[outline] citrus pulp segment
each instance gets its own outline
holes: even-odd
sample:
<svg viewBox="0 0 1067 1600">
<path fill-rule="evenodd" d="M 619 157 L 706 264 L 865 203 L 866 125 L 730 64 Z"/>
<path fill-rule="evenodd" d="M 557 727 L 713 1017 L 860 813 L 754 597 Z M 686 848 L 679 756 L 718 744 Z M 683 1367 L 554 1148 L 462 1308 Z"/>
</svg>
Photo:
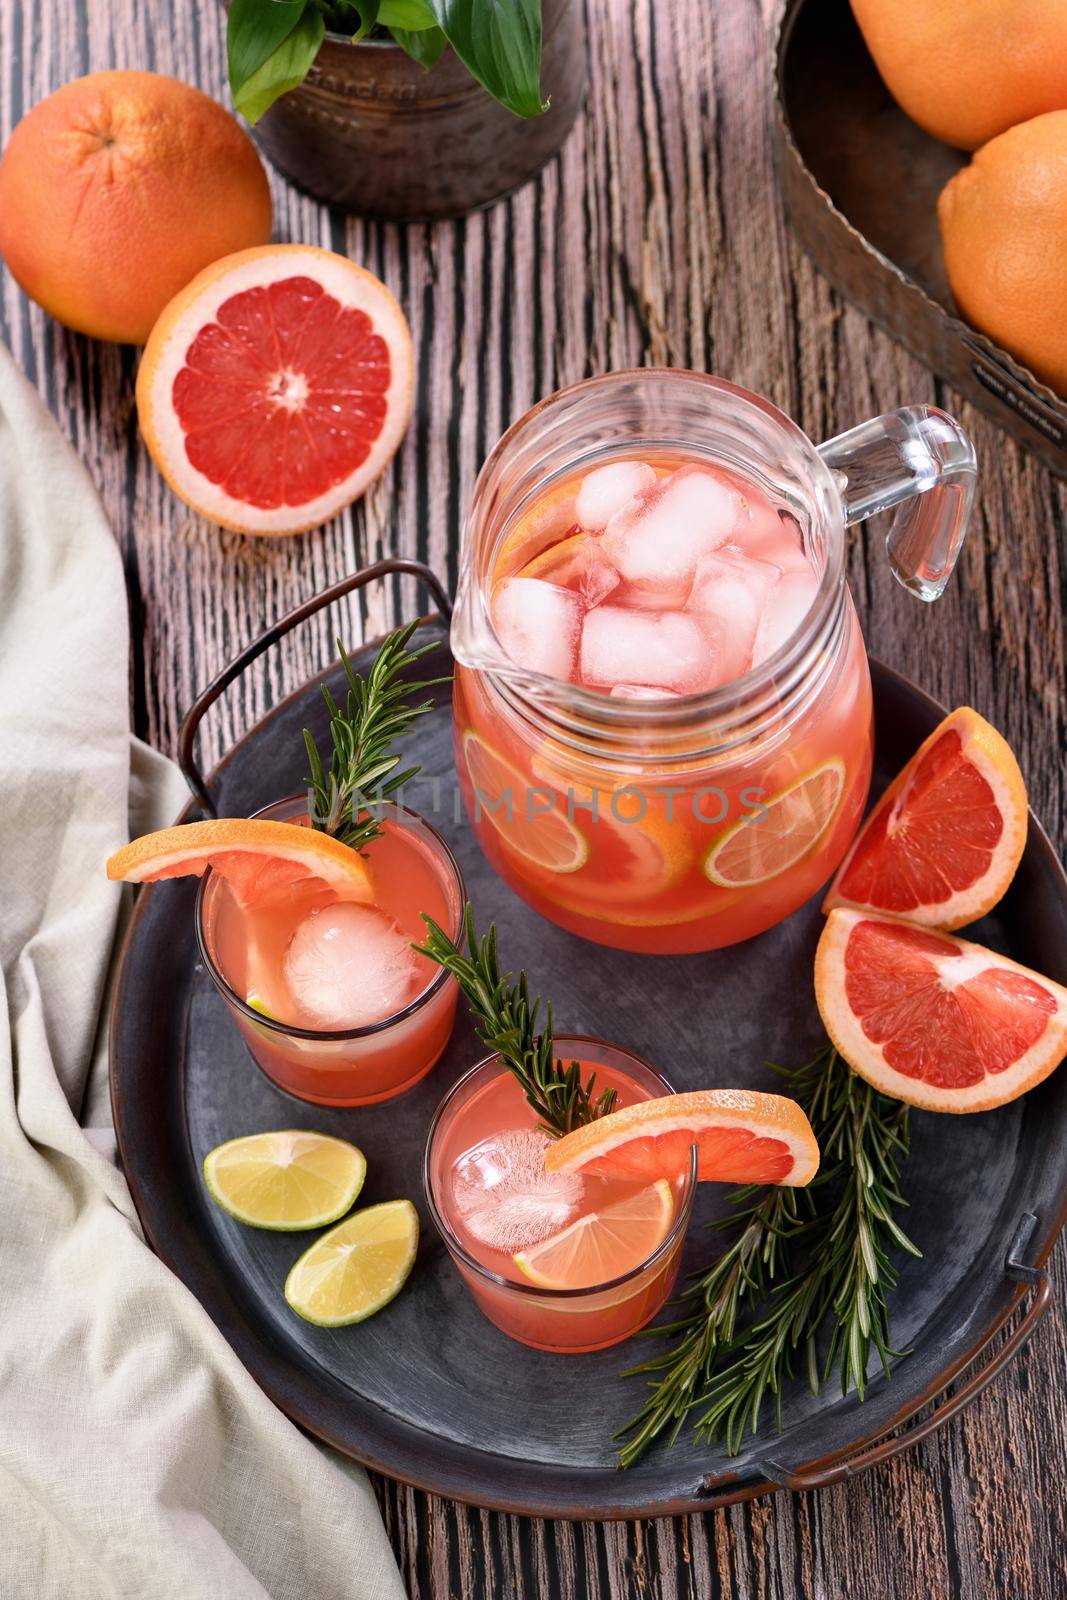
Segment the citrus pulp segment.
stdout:
<svg viewBox="0 0 1067 1600">
<path fill-rule="evenodd" d="M 728 888 L 753 885 L 774 878 L 800 861 L 826 831 L 837 812 L 845 782 L 844 762 L 835 756 L 758 806 L 762 813 L 742 817 L 719 836 L 705 859 L 705 871 L 710 881 Z"/>
<path fill-rule="evenodd" d="M 334 1222 L 351 1208 L 363 1185 L 367 1161 L 358 1147 L 333 1137 L 302 1130 L 282 1130 L 239 1137 L 214 1148 L 204 1160 L 203 1173 L 209 1191 L 220 1206 L 238 1220 L 251 1226 L 282 1231 L 306 1230 Z"/>
<path fill-rule="evenodd" d="M 107 878 L 139 883 L 189 875 L 201 876 L 209 867 L 226 880 L 239 904 L 245 907 L 263 902 L 282 889 L 316 880 L 348 900 L 371 901 L 373 893 L 371 871 L 359 853 L 321 831 L 293 824 L 261 819 L 224 818 L 184 824 L 142 836 L 113 854 L 106 863 Z"/>
<path fill-rule="evenodd" d="M 983 1111 L 1014 1099 L 1050 1074 L 1067 1053 L 1067 989 L 994 952 L 957 937 L 866 912 L 841 908 L 831 911 L 815 956 L 815 991 L 820 1014 L 833 1044 L 857 1073 L 882 1092 L 928 1110 L 954 1112 Z"/>
<path fill-rule="evenodd" d="M 691 1147 L 698 1147 L 698 1180 L 802 1186 L 810 1182 L 819 1167 L 819 1149 L 806 1116 L 797 1103 L 783 1096 L 746 1090 L 708 1089 L 647 1100 L 631 1105 L 575 1129 L 550 1145 L 544 1158 L 548 1171 L 626 1174 L 641 1176 L 682 1175 L 689 1167 Z"/>
<path fill-rule="evenodd" d="M 403 1287 L 414 1263 L 418 1241 L 418 1216 L 409 1200 L 394 1200 L 357 1211 L 315 1242 L 295 1263 L 286 1280 L 285 1297 L 290 1307 L 306 1320 L 327 1327 L 342 1326 L 365 1320 L 390 1302 Z"/>
<path fill-rule="evenodd" d="M 404 435 L 412 404 L 413 358 L 408 323 L 393 296 L 377 278 L 344 257 L 309 245 L 273 245 L 232 254 L 206 268 L 171 300 L 152 329 L 137 377 L 137 403 L 141 430 L 155 462 L 174 491 L 206 517 L 236 531 L 264 535 L 293 533 L 321 524 L 362 493 L 387 465 Z"/>
<path fill-rule="evenodd" d="M 601 1210 L 584 1215 L 558 1233 L 514 1256 L 515 1263 L 523 1277 L 545 1289 L 570 1290 L 607 1284 L 646 1262 L 666 1237 L 674 1214 L 674 1199 L 670 1183 L 662 1178 L 641 1191 Z"/>
<path fill-rule="evenodd" d="M 972 709 L 963 706 L 944 719 L 898 775 L 868 817 L 836 875 L 824 903 L 824 911 L 843 905 L 893 914 L 922 925 L 951 930 L 978 919 L 999 901 L 1013 878 L 1025 847 L 1028 817 L 1026 787 L 1015 757 L 1002 735 Z"/>
</svg>

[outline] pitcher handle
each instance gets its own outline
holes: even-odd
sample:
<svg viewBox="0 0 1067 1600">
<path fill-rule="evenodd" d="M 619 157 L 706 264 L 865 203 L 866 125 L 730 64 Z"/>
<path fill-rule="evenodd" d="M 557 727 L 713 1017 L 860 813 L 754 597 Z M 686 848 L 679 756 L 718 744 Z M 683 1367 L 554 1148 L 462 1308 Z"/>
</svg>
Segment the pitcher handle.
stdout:
<svg viewBox="0 0 1067 1600">
<path fill-rule="evenodd" d="M 970 437 L 952 417 L 934 406 L 921 405 L 902 408 L 866 422 L 821 444 L 817 452 L 837 478 L 848 526 L 895 506 L 899 506 L 886 537 L 886 549 L 894 575 L 905 589 L 927 602 L 940 597 L 956 564 L 969 521 L 977 478 L 976 456 Z"/>
</svg>

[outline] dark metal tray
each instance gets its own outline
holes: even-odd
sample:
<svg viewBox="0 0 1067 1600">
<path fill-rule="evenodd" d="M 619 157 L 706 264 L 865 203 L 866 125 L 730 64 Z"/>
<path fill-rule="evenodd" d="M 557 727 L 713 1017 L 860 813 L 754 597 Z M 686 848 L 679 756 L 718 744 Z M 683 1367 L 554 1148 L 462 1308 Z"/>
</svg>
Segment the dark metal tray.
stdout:
<svg viewBox="0 0 1067 1600">
<path fill-rule="evenodd" d="M 1067 475 L 1067 397 L 1057 395 L 1003 349 L 958 318 L 947 282 L 936 214 L 936 200 L 945 183 L 970 157 L 925 134 L 891 98 L 867 50 L 847 0 L 783 0 L 776 46 L 776 162 L 791 222 L 803 244 L 837 287 L 915 354 L 1062 475 Z"/>
<path fill-rule="evenodd" d="M 482 1053 L 465 1019 L 435 1071 L 403 1099 L 363 1110 L 325 1110 L 288 1099 L 260 1075 L 197 958 L 193 929 L 194 881 L 177 880 L 141 890 L 123 953 L 111 1024 L 111 1093 L 123 1163 L 145 1232 L 160 1256 L 192 1289 L 264 1390 L 297 1422 L 365 1464 L 420 1487 L 478 1504 L 551 1517 L 649 1517 L 706 1508 L 780 1487 L 814 1488 L 885 1458 L 945 1421 L 989 1381 L 1030 1333 L 1050 1298 L 1043 1266 L 1064 1219 L 1067 1184 L 1067 1070 L 1055 1075 L 1020 1102 L 992 1113 L 952 1119 L 917 1112 L 905 1188 L 912 1207 L 907 1223 L 925 1258 L 905 1263 L 894 1302 L 894 1339 L 913 1348 L 888 1381 L 876 1377 L 864 1406 L 830 1386 L 816 1399 L 799 1380 L 784 1396 L 784 1433 L 767 1423 L 734 1459 L 681 1438 L 671 1452 L 656 1449 L 627 1474 L 615 1470 L 610 1433 L 637 1409 L 641 1381 L 621 1377 L 639 1345 L 574 1358 L 533 1352 L 507 1339 L 479 1315 L 428 1223 L 418 1180 L 424 1135 L 432 1110 L 450 1082 Z M 528 965 L 537 987 L 553 998 L 560 1029 L 615 1037 L 662 1066 L 679 1090 L 716 1083 L 774 1087 L 763 1060 L 799 1061 L 819 1043 L 810 968 L 821 919 L 816 900 L 759 939 L 713 955 L 643 958 L 590 946 L 541 920 L 502 884 L 485 862 L 465 821 L 450 811 L 454 769 L 447 697 L 423 723 L 416 756 L 441 785 L 446 806 L 433 817 L 459 857 L 480 922 L 496 919 L 506 953 Z M 281 1284 L 306 1239 L 243 1228 L 211 1204 L 199 1167 L 210 1147 L 242 1133 L 286 1126 L 319 1128 L 357 1141 L 369 1158 L 365 1202 L 408 1194 L 419 1207 L 424 1229 L 416 1269 L 402 1296 L 367 1324 L 330 1332 L 301 1322 L 285 1305 Z M 273 710 L 226 758 L 208 781 L 221 814 L 241 815 L 302 786 L 302 726 L 324 733 L 321 697 L 311 682 Z M 1033 823 L 1020 873 L 997 913 L 975 928 L 975 936 L 1067 982 L 1067 882 L 1043 832 Z M 875 664 L 876 794 L 939 719 L 943 709 L 895 673 Z M 921 1421 L 891 1437 L 981 1354 L 1027 1294 L 1027 1309 L 997 1353 Z M 686 1267 L 699 1265 L 711 1246 L 699 1223 L 724 1209 L 724 1188 L 705 1185 L 686 1249 Z M 426 619 L 426 637 L 436 639 L 442 671 L 450 664 L 444 623 Z M 183 753 L 194 778 L 191 732 Z M 365 668 L 374 645 L 355 655 Z"/>
</svg>

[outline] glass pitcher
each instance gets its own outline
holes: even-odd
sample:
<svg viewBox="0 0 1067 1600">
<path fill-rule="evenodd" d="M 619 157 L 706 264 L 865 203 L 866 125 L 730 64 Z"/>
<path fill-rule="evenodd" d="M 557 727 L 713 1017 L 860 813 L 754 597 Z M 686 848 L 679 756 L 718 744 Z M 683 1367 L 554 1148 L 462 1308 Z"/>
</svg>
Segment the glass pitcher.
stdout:
<svg viewBox="0 0 1067 1600">
<path fill-rule="evenodd" d="M 844 574 L 845 527 L 897 505 L 885 546 L 896 578 L 923 601 L 937 598 L 953 570 L 967 525 L 977 476 L 973 446 L 955 420 L 932 406 L 907 407 L 869 421 L 817 447 L 771 402 L 715 377 L 677 370 L 645 369 L 590 378 L 542 401 L 506 432 L 480 473 L 467 522 L 453 632 L 457 769 L 469 815 L 485 854 L 510 887 L 548 919 L 595 942 L 653 954 L 703 951 L 747 939 L 783 919 L 814 894 L 839 865 L 863 815 L 872 766 L 872 701 L 866 653 Z M 496 587 L 575 535 L 575 485 L 592 467 L 624 459 L 709 465 L 755 489 L 796 542 L 812 598 L 782 643 L 743 675 L 698 693 L 617 695 L 521 667 L 502 648 L 490 612 Z M 641 682 L 640 636 L 635 623 L 635 682 Z"/>
</svg>

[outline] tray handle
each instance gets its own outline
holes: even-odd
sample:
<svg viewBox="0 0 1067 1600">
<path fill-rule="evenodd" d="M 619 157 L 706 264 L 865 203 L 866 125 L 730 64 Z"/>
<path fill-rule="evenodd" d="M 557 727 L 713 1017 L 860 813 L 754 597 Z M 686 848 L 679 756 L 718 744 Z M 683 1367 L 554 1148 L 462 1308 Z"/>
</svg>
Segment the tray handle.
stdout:
<svg viewBox="0 0 1067 1600">
<path fill-rule="evenodd" d="M 952 1395 L 938 1404 L 922 1422 L 868 1445 L 854 1455 L 827 1466 L 787 1468 L 765 1457 L 756 1466 L 778 1485 L 797 1492 L 824 1488 L 855 1476 L 876 1465 L 889 1460 L 936 1432 L 980 1395 L 1008 1365 L 1029 1340 L 1048 1309 L 1051 1298 L 1051 1281 L 1045 1269 L 1028 1266 L 1018 1259 L 1019 1244 L 1032 1230 L 1037 1218 L 1027 1212 L 1021 1222 L 1004 1267 L 1010 1277 L 1032 1286 L 1035 1292 L 1012 1333 L 988 1363 L 972 1373 Z M 995 1327 L 972 1358 L 971 1364 L 978 1360 L 1000 1330 Z"/>
<path fill-rule="evenodd" d="M 215 803 L 207 788 L 196 757 L 196 736 L 203 717 L 224 691 L 254 660 L 298 625 L 332 603 L 377 578 L 400 574 L 415 577 L 425 586 L 446 623 L 451 621 L 452 605 L 446 590 L 434 572 L 422 562 L 400 557 L 388 557 L 345 577 L 294 609 L 267 629 L 239 653 L 194 701 L 182 721 L 179 736 L 178 762 L 191 792 L 208 817 L 216 816 Z"/>
</svg>

